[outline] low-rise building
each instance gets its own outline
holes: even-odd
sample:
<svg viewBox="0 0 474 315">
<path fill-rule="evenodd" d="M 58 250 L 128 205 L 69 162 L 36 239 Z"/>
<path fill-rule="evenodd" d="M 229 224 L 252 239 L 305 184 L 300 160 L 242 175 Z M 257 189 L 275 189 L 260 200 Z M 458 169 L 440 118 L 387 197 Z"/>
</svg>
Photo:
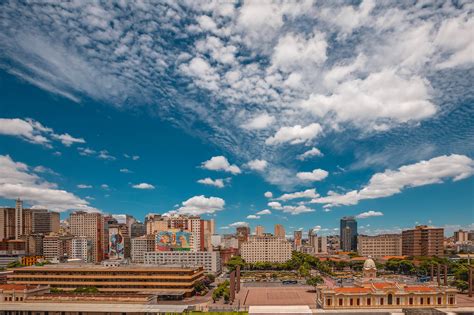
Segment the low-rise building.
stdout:
<svg viewBox="0 0 474 315">
<path fill-rule="evenodd" d="M 366 257 L 380 258 L 386 256 L 398 256 L 402 255 L 402 236 L 399 234 L 383 234 L 381 235 L 372 236 L 362 235 L 358 235 L 357 239 L 358 243 L 357 247 L 359 255 Z"/>
<path fill-rule="evenodd" d="M 8 284 L 34 285 L 48 286 L 66 291 L 70 291 L 80 287 L 95 287 L 101 292 L 145 292 L 160 295 L 164 294 L 178 297 L 185 297 L 193 295 L 195 284 L 203 279 L 205 270 L 201 267 L 180 267 L 137 265 L 128 265 L 116 267 L 108 267 L 90 264 L 58 264 L 56 265 L 35 266 L 12 269 L 14 273 L 7 275 Z"/>
<path fill-rule="evenodd" d="M 243 259 L 247 262 L 251 263 L 260 262 L 285 262 L 291 259 L 292 247 L 291 243 L 284 239 L 278 237 L 265 235 L 263 236 L 250 236 L 248 241 L 243 243 L 241 247 L 241 255 Z"/>
<path fill-rule="evenodd" d="M 50 292 L 50 288 L 47 286 L 23 285 L 15 284 L 0 284 L 0 303 L 17 302 L 22 302 L 31 296 L 40 295 L 45 294 Z"/>
<path fill-rule="evenodd" d="M 214 273 L 219 273 L 221 270 L 221 260 L 219 252 L 215 251 L 211 252 L 206 251 L 204 252 L 178 251 L 169 251 L 165 252 L 149 252 L 145 253 L 145 264 L 158 265 L 182 265 L 180 266 L 203 267 L 207 272 Z"/>
</svg>

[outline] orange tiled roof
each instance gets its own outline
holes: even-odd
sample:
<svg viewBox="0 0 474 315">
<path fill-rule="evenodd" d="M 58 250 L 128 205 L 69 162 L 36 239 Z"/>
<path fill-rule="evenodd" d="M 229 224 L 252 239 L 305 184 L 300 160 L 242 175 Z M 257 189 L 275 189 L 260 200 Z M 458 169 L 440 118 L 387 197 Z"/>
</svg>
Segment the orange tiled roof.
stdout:
<svg viewBox="0 0 474 315">
<path fill-rule="evenodd" d="M 371 284 L 377 289 L 392 288 L 396 287 L 395 283 L 389 282 L 375 282 Z"/>
<path fill-rule="evenodd" d="M 436 291 L 435 288 L 431 287 L 423 286 L 406 286 L 405 285 L 404 290 L 410 292 L 415 292 L 419 291 L 424 292 L 429 292 Z"/>
<path fill-rule="evenodd" d="M 17 290 L 15 291 L 23 290 L 27 290 L 37 288 L 34 286 L 23 285 L 17 284 L 0 284 L 0 290 Z"/>
<path fill-rule="evenodd" d="M 352 261 L 364 261 L 368 259 L 365 257 L 355 257 L 353 258 L 349 259 Z"/>
<path fill-rule="evenodd" d="M 337 287 L 339 288 L 334 288 L 334 291 L 337 293 L 368 293 L 372 292 L 372 289 L 368 288 L 360 287 Z"/>
<path fill-rule="evenodd" d="M 396 259 L 404 259 L 408 257 L 409 256 L 397 256 L 393 255 L 395 256 L 383 256 L 382 258 L 383 260 Z"/>
</svg>

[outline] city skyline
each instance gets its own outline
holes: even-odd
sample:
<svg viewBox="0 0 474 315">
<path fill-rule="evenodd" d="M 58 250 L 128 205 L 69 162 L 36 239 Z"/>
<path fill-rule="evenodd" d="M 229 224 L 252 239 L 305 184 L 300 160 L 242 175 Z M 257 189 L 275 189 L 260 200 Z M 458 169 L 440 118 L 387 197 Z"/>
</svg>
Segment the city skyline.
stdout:
<svg viewBox="0 0 474 315">
<path fill-rule="evenodd" d="M 249 224 L 252 233 L 258 224 L 271 233 L 275 224 L 283 225 L 288 236 L 301 229 L 314 229 L 318 235 L 339 235 L 339 219 L 345 216 L 356 216 L 360 233 L 372 235 L 409 229 L 420 223 L 444 228 L 447 237 L 457 229 L 474 230 L 473 94 L 469 34 L 472 24 L 464 8 L 448 5 L 444 7 L 388 7 L 365 0 L 359 5 L 343 5 L 337 8 L 324 4 L 320 10 L 303 2 L 293 7 L 244 4 L 202 8 L 163 4 L 169 15 L 164 15 L 156 8 L 89 6 L 87 20 L 76 7 L 54 7 L 55 19 L 47 23 L 43 19 L 54 6 L 1 4 L 5 26 L 0 35 L 0 95 L 0 206 L 12 207 L 19 196 L 27 206 L 41 206 L 60 213 L 64 220 L 72 209 L 115 214 L 129 214 L 142 221 L 147 213 L 189 213 L 216 220 L 216 233 L 234 233 L 238 224 Z M 161 24 L 138 24 L 136 31 L 125 28 L 134 20 L 143 20 L 146 11 Z M 337 11 L 357 18 L 355 24 L 342 24 L 343 17 L 329 19 Z M 449 40 L 455 33 L 460 40 L 453 45 Z M 73 25 L 65 22 L 69 17 L 78 21 Z M 388 23 L 388 15 L 395 17 Z"/>
</svg>

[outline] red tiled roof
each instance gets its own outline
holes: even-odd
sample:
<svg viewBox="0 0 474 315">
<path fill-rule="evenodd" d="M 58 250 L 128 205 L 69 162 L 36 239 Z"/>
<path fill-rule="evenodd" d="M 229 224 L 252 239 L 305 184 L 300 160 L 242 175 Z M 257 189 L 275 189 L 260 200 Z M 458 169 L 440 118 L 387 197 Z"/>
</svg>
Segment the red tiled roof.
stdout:
<svg viewBox="0 0 474 315">
<path fill-rule="evenodd" d="M 334 291 L 337 293 L 369 293 L 373 291 L 369 288 L 357 287 L 337 287 L 339 288 L 334 288 Z"/>
<path fill-rule="evenodd" d="M 412 292 L 429 292 L 436 291 L 435 288 L 431 287 L 423 286 L 405 286 L 404 289 L 405 291 Z"/>
<path fill-rule="evenodd" d="M 389 282 L 375 282 L 371 284 L 377 289 L 392 288 L 396 287 L 395 283 Z"/>
<path fill-rule="evenodd" d="M 17 290 L 15 291 L 26 290 L 37 288 L 35 286 L 31 286 L 18 284 L 0 284 L 0 290 Z"/>
</svg>

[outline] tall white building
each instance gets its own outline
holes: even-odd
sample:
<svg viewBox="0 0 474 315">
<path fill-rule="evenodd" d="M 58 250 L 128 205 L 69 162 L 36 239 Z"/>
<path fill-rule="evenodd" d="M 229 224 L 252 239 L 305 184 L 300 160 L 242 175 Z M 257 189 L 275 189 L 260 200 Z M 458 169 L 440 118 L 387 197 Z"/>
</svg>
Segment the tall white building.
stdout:
<svg viewBox="0 0 474 315">
<path fill-rule="evenodd" d="M 145 253 L 148 252 L 153 252 L 155 249 L 155 236 L 151 234 L 147 235 L 145 235 L 140 237 L 134 238 L 131 241 L 131 256 L 132 262 L 137 263 L 144 263 L 145 259 Z"/>
<path fill-rule="evenodd" d="M 263 236 L 250 236 L 247 242 L 242 243 L 241 248 L 241 255 L 243 259 L 247 262 L 251 263 L 260 262 L 285 262 L 291 259 L 292 247 L 291 243 L 284 239 L 278 237 L 265 235 Z"/>
<path fill-rule="evenodd" d="M 19 199 L 16 200 L 15 213 L 15 239 L 18 240 L 19 240 L 21 235 L 22 235 L 23 229 L 23 202 Z"/>
<path fill-rule="evenodd" d="M 316 234 L 312 234 L 314 235 L 309 236 L 310 245 L 312 246 L 314 250 L 313 249 L 314 254 L 326 254 L 328 253 L 327 246 L 327 237 L 325 236 L 317 236 Z"/>
<path fill-rule="evenodd" d="M 85 262 L 91 262 L 92 260 L 92 239 L 85 237 L 74 237 L 71 242 L 71 258 L 76 259 L 80 259 L 84 261 Z"/>
<path fill-rule="evenodd" d="M 357 238 L 358 242 L 357 246 L 359 255 L 367 257 L 377 258 L 385 256 L 398 256 L 402 255 L 402 235 L 398 234 L 384 234 L 380 235 L 373 236 L 359 235 Z"/>
</svg>

